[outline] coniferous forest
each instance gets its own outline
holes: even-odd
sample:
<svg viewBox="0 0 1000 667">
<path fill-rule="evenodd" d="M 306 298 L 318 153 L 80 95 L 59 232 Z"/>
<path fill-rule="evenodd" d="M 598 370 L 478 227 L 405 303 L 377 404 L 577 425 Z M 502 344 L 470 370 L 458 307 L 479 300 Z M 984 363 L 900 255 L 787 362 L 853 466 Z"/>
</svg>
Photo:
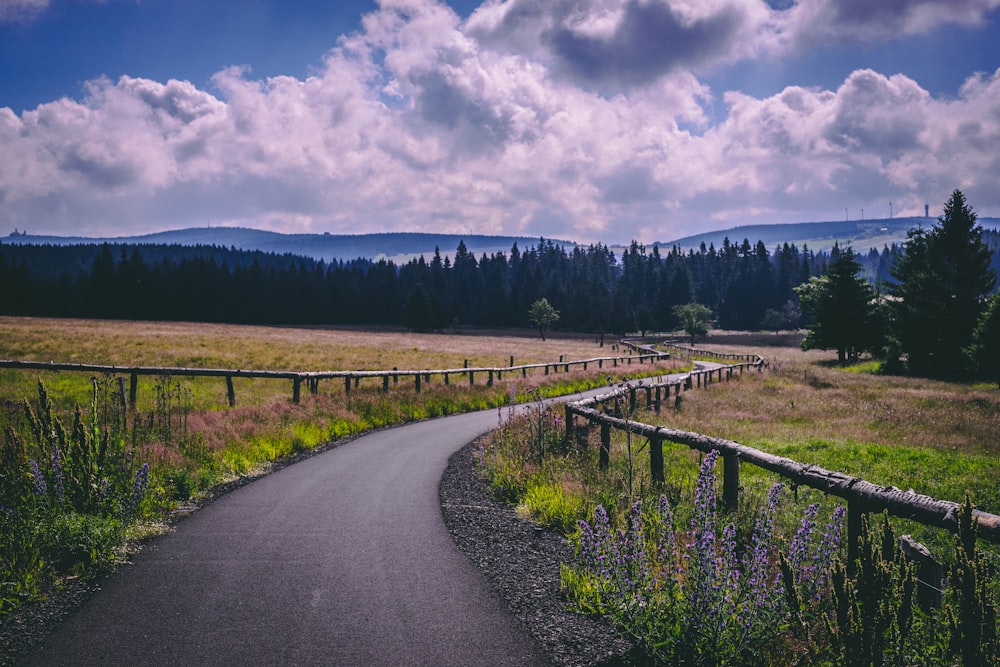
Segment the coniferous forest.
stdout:
<svg viewBox="0 0 1000 667">
<path fill-rule="evenodd" d="M 401 264 L 363 259 L 327 263 L 310 258 L 212 246 L 102 244 L 65 246 L 0 244 L 0 314 L 41 316 L 179 320 L 265 324 L 403 325 L 416 330 L 441 330 L 460 326 L 527 327 L 530 304 L 543 297 L 559 312 L 558 329 L 604 333 L 673 329 L 677 325 L 671 307 L 692 302 L 707 305 L 716 315 L 716 326 L 725 329 L 791 328 L 800 325 L 795 287 L 825 272 L 831 257 L 786 243 L 769 250 L 760 242 L 725 243 L 684 252 L 679 248 L 646 247 L 635 242 L 618 256 L 603 244 L 568 248 L 541 238 L 536 246 L 474 257 L 461 241 L 452 256 L 421 257 Z M 868 278 L 876 285 L 889 279 L 890 269 L 902 249 L 894 245 L 858 257 Z"/>
</svg>

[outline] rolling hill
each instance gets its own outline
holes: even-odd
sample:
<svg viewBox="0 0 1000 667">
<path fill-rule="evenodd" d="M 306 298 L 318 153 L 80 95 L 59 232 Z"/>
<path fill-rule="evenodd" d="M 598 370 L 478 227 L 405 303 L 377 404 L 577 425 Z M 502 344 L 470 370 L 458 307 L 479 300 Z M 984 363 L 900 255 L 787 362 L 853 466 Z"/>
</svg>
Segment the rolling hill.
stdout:
<svg viewBox="0 0 1000 667">
<path fill-rule="evenodd" d="M 464 242 L 469 251 L 478 257 L 484 253 L 509 252 L 516 242 L 521 250 L 529 246 L 537 246 L 539 239 L 530 237 L 413 233 L 387 233 L 348 235 L 322 234 L 288 234 L 237 227 L 212 227 L 176 230 L 136 236 L 107 238 L 46 236 L 16 233 L 2 239 L 3 243 L 43 245 L 113 244 L 152 244 L 194 246 L 201 245 L 297 255 L 324 261 L 385 258 L 400 263 L 423 254 L 429 261 L 438 247 L 442 256 L 453 255 L 460 241 Z M 553 241 L 559 244 L 572 247 L 574 243 L 566 241 Z"/>
<path fill-rule="evenodd" d="M 906 240 L 907 230 L 919 226 L 930 229 L 938 219 L 930 217 L 902 217 L 891 219 L 867 219 L 850 221 L 797 223 L 741 226 L 689 236 L 657 245 L 671 247 L 678 244 L 683 250 L 699 248 L 701 243 L 719 248 L 727 236 L 732 244 L 740 244 L 746 238 L 752 245 L 761 240 L 770 251 L 778 244 L 794 243 L 801 248 L 805 243 L 813 252 L 828 251 L 837 243 L 843 246 L 851 245 L 856 252 L 868 252 L 872 247 L 880 251 L 885 245 L 900 244 Z M 986 230 L 1000 230 L 1000 218 L 980 217 L 977 222 Z"/>
</svg>

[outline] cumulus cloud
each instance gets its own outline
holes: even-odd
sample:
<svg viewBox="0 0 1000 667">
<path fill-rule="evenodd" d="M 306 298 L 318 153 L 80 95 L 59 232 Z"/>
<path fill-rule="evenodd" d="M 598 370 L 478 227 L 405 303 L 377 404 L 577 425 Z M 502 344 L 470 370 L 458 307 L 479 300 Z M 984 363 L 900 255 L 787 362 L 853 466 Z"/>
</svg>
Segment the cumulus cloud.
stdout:
<svg viewBox="0 0 1000 667">
<path fill-rule="evenodd" d="M 684 63 L 716 57 L 708 46 L 653 55 L 658 64 L 626 76 L 623 69 L 573 68 L 554 40 L 559 30 L 599 51 L 642 30 L 629 15 L 658 17 L 680 31 L 716 30 L 714 21 L 735 15 L 735 31 L 755 22 L 760 3 L 729 1 L 680 3 L 592 1 L 589 13 L 574 13 L 569 2 L 494 1 L 464 22 L 447 7 L 429 0 L 385 0 L 356 33 L 342 38 L 313 76 L 257 79 L 241 67 L 218 71 L 207 90 L 186 81 L 161 82 L 127 76 L 90 82 L 83 100 L 60 99 L 19 115 L 0 107 L 0 225 L 37 231 L 117 235 L 146 229 L 206 224 L 238 224 L 284 231 L 415 231 L 562 236 L 580 240 L 669 240 L 694 231 L 709 221 L 828 219 L 846 206 L 870 206 L 888 196 L 917 214 L 925 201 L 942 202 L 954 187 L 962 187 L 978 208 L 1000 206 L 994 186 L 1000 166 L 1000 73 L 973 76 L 950 100 L 933 99 L 914 79 L 864 70 L 852 73 L 835 91 L 792 86 L 764 100 L 736 92 L 725 93 L 726 119 L 713 125 L 706 111 L 713 94 Z M 531 48 L 512 48 L 520 39 Z"/>
<path fill-rule="evenodd" d="M 782 16 L 785 34 L 800 47 L 814 46 L 818 43 L 870 43 L 903 35 L 924 33 L 940 25 L 952 24 L 975 26 L 983 24 L 988 14 L 1000 7 L 1000 0 L 908 0 L 801 0 Z"/>
<path fill-rule="evenodd" d="M 531 54 L 549 64 L 555 73 L 581 84 L 605 89 L 618 90 L 647 84 L 673 72 L 736 60 L 750 55 L 761 41 L 754 35 L 767 33 L 765 26 L 773 13 L 762 0 L 716 0 L 709 2 L 650 0 L 589 0 L 583 3 L 572 0 L 507 0 L 485 4 L 470 17 L 467 26 L 468 32 L 490 48 Z"/>
</svg>

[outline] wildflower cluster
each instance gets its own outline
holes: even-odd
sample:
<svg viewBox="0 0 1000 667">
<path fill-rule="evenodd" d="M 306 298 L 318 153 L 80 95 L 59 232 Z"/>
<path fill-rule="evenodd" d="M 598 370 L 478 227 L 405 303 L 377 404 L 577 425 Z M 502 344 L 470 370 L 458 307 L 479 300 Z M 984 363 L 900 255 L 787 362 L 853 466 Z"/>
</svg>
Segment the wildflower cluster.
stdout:
<svg viewBox="0 0 1000 667">
<path fill-rule="evenodd" d="M 736 527 L 730 523 L 720 530 L 717 512 L 715 466 L 719 453 L 712 452 L 702 461 L 691 522 L 688 531 L 677 531 L 670 502 L 663 496 L 652 511 L 644 512 L 640 503 L 632 504 L 623 528 L 615 530 L 605 508 L 597 506 L 592 523 L 580 522 L 580 555 L 584 571 L 600 592 L 602 608 L 657 661 L 666 664 L 729 665 L 757 664 L 769 653 L 782 649 L 782 633 L 792 612 L 777 562 L 774 520 L 781 497 L 781 484 L 773 486 L 757 518 L 752 536 L 744 549 L 738 544 Z M 810 506 L 790 547 L 797 568 L 790 584 L 811 600 L 823 592 L 840 536 L 844 510 L 838 508 L 831 516 L 826 530 L 820 537 L 815 529 L 816 508 Z"/>
<path fill-rule="evenodd" d="M 10 598 L 5 589 L 18 579 L 33 580 L 26 572 L 43 568 L 47 562 L 60 571 L 71 571 L 79 566 L 86 567 L 111 556 L 123 527 L 139 514 L 149 486 L 150 470 L 148 464 L 138 465 L 132 440 L 136 434 L 126 425 L 124 400 L 110 378 L 94 380 L 89 416 L 77 407 L 68 429 L 54 413 L 52 403 L 40 382 L 38 403 L 20 403 L 18 412 L 7 411 L 0 433 L 0 506 L 12 508 L 0 516 L 0 534 L 4 535 L 0 558 L 0 569 L 11 574 L 0 583 L 0 614 Z"/>
</svg>

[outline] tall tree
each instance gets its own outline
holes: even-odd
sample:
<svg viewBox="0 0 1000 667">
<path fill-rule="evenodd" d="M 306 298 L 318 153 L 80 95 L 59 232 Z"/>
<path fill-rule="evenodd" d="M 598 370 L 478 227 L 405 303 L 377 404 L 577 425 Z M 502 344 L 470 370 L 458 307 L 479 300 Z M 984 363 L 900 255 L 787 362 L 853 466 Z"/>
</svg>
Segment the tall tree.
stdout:
<svg viewBox="0 0 1000 667">
<path fill-rule="evenodd" d="M 992 296 L 975 332 L 973 345 L 970 351 L 971 358 L 979 377 L 997 382 L 1000 387 L 1000 291 Z"/>
<path fill-rule="evenodd" d="M 955 190 L 945 206 L 943 215 L 932 230 L 917 229 L 909 231 L 903 255 L 893 267 L 892 276 L 898 282 L 891 287 L 895 299 L 893 309 L 893 334 L 902 352 L 906 354 L 909 368 L 914 374 L 941 377 L 959 377 L 968 370 L 968 358 L 965 352 L 970 345 L 985 304 L 984 297 L 991 292 L 996 282 L 996 273 L 990 268 L 991 252 L 982 239 L 983 228 L 976 224 L 976 216 L 960 190 Z"/>
<path fill-rule="evenodd" d="M 811 279 L 794 289 L 800 300 L 802 309 L 810 315 L 811 323 L 802 344 L 802 349 L 837 349 L 838 360 L 842 365 L 849 359 L 855 359 L 863 351 L 874 351 L 880 346 L 881 336 L 874 289 L 861 274 L 861 266 L 851 248 L 841 249 L 835 245 L 832 255 L 832 259 L 826 274 Z"/>
</svg>

